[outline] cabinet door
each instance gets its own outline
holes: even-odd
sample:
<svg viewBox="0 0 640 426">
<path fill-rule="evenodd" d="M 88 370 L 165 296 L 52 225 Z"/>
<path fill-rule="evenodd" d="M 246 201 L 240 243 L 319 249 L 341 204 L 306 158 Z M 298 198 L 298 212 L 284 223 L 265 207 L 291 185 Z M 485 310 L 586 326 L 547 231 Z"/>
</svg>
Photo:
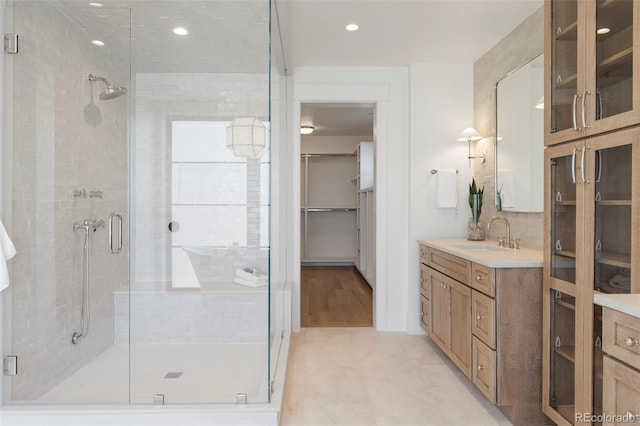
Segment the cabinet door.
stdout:
<svg viewBox="0 0 640 426">
<path fill-rule="evenodd" d="M 449 342 L 449 305 L 448 288 L 445 282 L 449 278 L 430 268 L 427 269 L 428 274 L 427 276 L 428 282 L 431 287 L 431 324 L 430 335 L 432 340 L 437 344 L 446 352 L 448 352 Z"/>
<path fill-rule="evenodd" d="M 581 272 L 576 266 L 577 256 L 583 245 L 583 240 L 577 237 L 582 235 L 578 230 L 583 222 L 583 210 L 580 208 L 583 196 L 581 185 L 583 142 L 556 146 L 545 150 L 545 216 L 545 267 L 551 287 L 563 289 L 575 297 L 575 285 L 577 281 L 577 274 Z"/>
<path fill-rule="evenodd" d="M 576 298 L 557 290 L 551 289 L 543 296 L 544 316 L 543 355 L 543 411 L 558 425 L 574 424 L 577 400 L 575 391 L 582 388 L 575 380 L 581 376 L 577 373 L 576 356 L 580 357 L 580 350 L 576 351 Z"/>
<path fill-rule="evenodd" d="M 585 58 L 585 75 L 586 83 L 581 111 L 580 124 L 589 135 L 617 129 L 640 122 L 640 73 L 638 67 L 640 56 L 640 32 L 638 26 L 640 14 L 640 2 L 629 0 L 591 0 L 583 2 L 585 6 L 585 16 L 584 31 L 586 51 Z"/>
<path fill-rule="evenodd" d="M 635 424 L 640 418 L 640 372 L 630 368 L 623 364 L 608 357 L 604 357 L 604 412 L 612 416 L 620 416 L 619 418 L 615 417 L 610 417 L 610 421 L 603 424 L 610 425 Z"/>
<path fill-rule="evenodd" d="M 584 14 L 583 1 L 573 0 L 546 0 L 545 7 L 545 104 L 549 108 L 545 112 L 545 144 L 551 144 L 576 139 L 582 136 L 583 131 L 579 124 L 578 110 L 582 99 L 583 76 L 579 72 L 582 57 L 584 40 L 581 31 L 581 19 Z"/>
<path fill-rule="evenodd" d="M 471 356 L 472 335 L 471 328 L 471 289 L 465 285 L 451 279 L 447 284 L 449 292 L 450 308 L 450 356 L 452 360 L 463 372 L 467 377 L 471 379 L 471 365 L 472 361 Z"/>
</svg>

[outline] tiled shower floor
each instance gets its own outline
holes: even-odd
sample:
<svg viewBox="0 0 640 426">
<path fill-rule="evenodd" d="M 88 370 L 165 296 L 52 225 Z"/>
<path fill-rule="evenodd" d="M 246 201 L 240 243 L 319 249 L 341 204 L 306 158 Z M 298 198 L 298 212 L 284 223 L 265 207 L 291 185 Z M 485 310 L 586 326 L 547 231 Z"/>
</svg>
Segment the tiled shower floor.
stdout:
<svg viewBox="0 0 640 426">
<path fill-rule="evenodd" d="M 129 403 L 129 381 L 131 381 L 131 403 L 151 404 L 155 394 L 165 394 L 165 403 L 236 403 L 236 394 L 247 393 L 248 402 L 267 402 L 267 343 L 239 343 L 234 344 L 165 344 L 132 346 L 129 360 L 129 346 L 113 346 L 40 398 L 38 402 L 97 403 Z M 177 378 L 164 378 L 168 373 L 183 373 Z"/>
</svg>

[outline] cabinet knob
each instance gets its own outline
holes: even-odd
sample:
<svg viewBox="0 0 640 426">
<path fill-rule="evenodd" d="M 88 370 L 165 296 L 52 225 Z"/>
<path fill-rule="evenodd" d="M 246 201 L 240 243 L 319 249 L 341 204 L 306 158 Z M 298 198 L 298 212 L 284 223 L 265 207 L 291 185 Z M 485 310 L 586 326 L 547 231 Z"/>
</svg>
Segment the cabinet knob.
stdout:
<svg viewBox="0 0 640 426">
<path fill-rule="evenodd" d="M 424 250 L 420 250 L 420 256 L 423 257 L 425 256 L 425 254 Z"/>
<path fill-rule="evenodd" d="M 481 281 L 485 278 L 484 277 L 478 274 L 476 276 L 476 281 Z"/>
<path fill-rule="evenodd" d="M 477 367 L 478 371 L 484 370 L 484 367 L 482 365 L 478 365 Z"/>
<path fill-rule="evenodd" d="M 424 278 L 421 278 L 420 281 L 421 285 L 422 284 L 425 282 Z"/>
<path fill-rule="evenodd" d="M 634 347 L 632 346 L 640 345 L 640 340 L 634 339 L 631 337 L 626 337 L 624 340 L 624 344 L 629 347 Z"/>
<path fill-rule="evenodd" d="M 484 316 L 480 315 L 477 315 L 476 317 L 477 321 L 481 321 L 480 320 L 484 319 Z"/>
</svg>

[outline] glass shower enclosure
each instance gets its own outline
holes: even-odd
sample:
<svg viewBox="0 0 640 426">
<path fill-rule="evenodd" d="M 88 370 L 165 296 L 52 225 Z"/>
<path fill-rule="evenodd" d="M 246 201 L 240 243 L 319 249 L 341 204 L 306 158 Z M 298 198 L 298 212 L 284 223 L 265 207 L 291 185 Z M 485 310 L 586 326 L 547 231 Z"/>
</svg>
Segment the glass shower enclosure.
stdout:
<svg viewBox="0 0 640 426">
<path fill-rule="evenodd" d="M 182 1 L 88 2 L 52 0 L 40 2 L 14 1 L 3 9 L 5 33 L 18 47 L 3 56 L 4 163 L 2 212 L 4 224 L 19 254 L 8 263 L 12 283 L 3 293 L 3 355 L 17 361 L 17 371 L 7 371 L 3 381 L 3 403 L 130 403 L 141 404 L 266 403 L 270 397 L 270 287 L 269 283 L 270 157 L 270 1 Z M 236 156 L 227 146 L 227 129 L 235 118 L 251 117 L 264 124 L 267 146 L 255 156 Z"/>
</svg>

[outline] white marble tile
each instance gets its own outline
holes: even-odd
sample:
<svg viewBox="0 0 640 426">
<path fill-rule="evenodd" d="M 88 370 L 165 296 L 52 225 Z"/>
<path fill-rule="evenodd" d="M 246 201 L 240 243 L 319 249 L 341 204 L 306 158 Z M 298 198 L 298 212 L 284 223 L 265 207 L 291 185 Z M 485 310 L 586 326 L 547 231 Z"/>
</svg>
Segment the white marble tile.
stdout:
<svg viewBox="0 0 640 426">
<path fill-rule="evenodd" d="M 370 328 L 308 328 L 293 336 L 291 346 L 281 421 L 282 426 L 354 426 L 387 425 L 391 426 L 432 425 L 510 425 L 497 408 L 488 402 L 426 336 L 377 332 Z"/>
</svg>

